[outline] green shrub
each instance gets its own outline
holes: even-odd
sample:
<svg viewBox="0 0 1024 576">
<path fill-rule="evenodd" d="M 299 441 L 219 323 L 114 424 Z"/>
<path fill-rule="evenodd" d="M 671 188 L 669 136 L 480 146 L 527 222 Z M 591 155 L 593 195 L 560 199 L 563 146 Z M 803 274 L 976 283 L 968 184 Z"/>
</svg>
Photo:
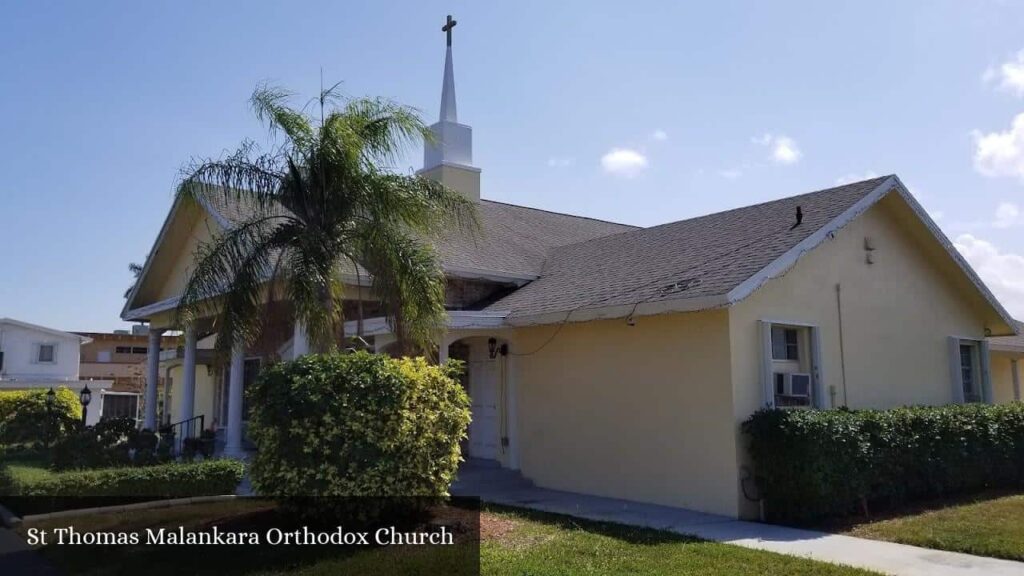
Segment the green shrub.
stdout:
<svg viewBox="0 0 1024 576">
<path fill-rule="evenodd" d="M 51 463 L 54 468 L 60 470 L 108 467 L 126 465 L 148 465 L 170 460 L 169 456 L 161 458 L 157 456 L 157 437 L 153 432 L 146 430 L 137 430 L 135 421 L 130 418 L 103 419 L 94 426 L 79 429 L 65 435 L 53 445 L 50 451 Z"/>
<path fill-rule="evenodd" d="M 0 391 L 0 444 L 9 444 L 33 442 L 41 442 L 47 439 L 54 440 L 76 427 L 82 418 L 81 405 L 77 394 L 65 387 L 60 387 L 55 390 L 55 398 L 52 410 L 47 407 L 47 389 L 22 390 L 8 390 Z"/>
<path fill-rule="evenodd" d="M 939 407 L 917 407 L 888 410 L 762 410 L 741 425 L 750 442 L 750 452 L 768 517 L 775 521 L 798 522 L 898 505 L 911 500 L 973 492 L 991 488 L 1020 486 L 1024 480 L 1024 403 L 991 406 L 974 404 Z"/>
<path fill-rule="evenodd" d="M 460 368 L 458 363 L 437 367 L 421 359 L 396 359 L 358 351 L 350 354 L 312 355 L 268 368 L 250 390 L 249 436 L 258 448 L 249 473 L 258 493 L 271 496 L 329 497 L 341 496 L 438 496 L 447 494 L 460 460 L 459 442 L 465 437 L 469 418 L 469 402 L 466 393 L 454 378 Z"/>
<path fill-rule="evenodd" d="M 39 474 L 27 474 L 22 471 L 6 469 L 0 470 L 0 493 L 12 496 L 29 497 L 144 497 L 156 499 L 213 495 L 233 494 L 244 475 L 244 464 L 234 460 L 209 460 L 195 463 L 171 463 L 152 466 L 114 468 L 48 473 L 41 469 Z"/>
</svg>

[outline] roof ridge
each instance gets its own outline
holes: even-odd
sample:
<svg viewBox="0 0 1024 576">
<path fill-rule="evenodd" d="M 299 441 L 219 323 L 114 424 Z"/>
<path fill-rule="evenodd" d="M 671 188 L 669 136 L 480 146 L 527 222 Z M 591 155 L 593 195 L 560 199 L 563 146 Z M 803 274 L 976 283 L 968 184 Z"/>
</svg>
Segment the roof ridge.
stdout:
<svg viewBox="0 0 1024 576">
<path fill-rule="evenodd" d="M 733 212 L 765 206 L 785 201 L 790 201 L 799 198 L 835 191 L 853 186 L 863 185 L 869 182 L 873 182 L 877 181 L 879 184 L 887 179 L 895 176 L 895 174 L 886 175 L 857 181 L 794 195 L 736 207 L 664 223 L 645 228 L 642 230 L 649 230 L 694 220 L 727 214 Z"/>
<path fill-rule="evenodd" d="M 610 224 L 627 227 L 633 229 L 643 229 L 643 227 L 630 224 L 626 224 L 621 222 L 616 222 L 593 217 L 554 211 L 540 208 L 481 198 L 481 202 L 485 202 L 540 212 L 561 216 Z"/>
<path fill-rule="evenodd" d="M 556 247 L 556 249 L 565 249 L 583 244 L 605 240 L 622 235 L 653 231 L 665 227 L 679 224 L 684 222 L 695 221 L 714 216 L 722 215 L 742 210 L 749 210 L 753 208 L 813 195 L 819 194 L 876 181 L 880 183 L 896 175 L 893 174 L 867 179 L 813 191 L 766 201 L 755 204 L 747 205 L 720 211 L 663 223 L 648 227 L 636 227 L 632 229 L 592 238 Z"/>
</svg>

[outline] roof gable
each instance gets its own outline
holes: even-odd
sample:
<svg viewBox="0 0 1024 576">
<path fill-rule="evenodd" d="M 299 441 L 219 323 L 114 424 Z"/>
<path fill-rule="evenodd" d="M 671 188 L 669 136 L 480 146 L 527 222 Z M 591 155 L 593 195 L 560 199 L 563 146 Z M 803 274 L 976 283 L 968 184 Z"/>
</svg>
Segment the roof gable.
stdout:
<svg viewBox="0 0 1024 576">
<path fill-rule="evenodd" d="M 29 323 L 5 317 L 0 319 L 0 326 L 7 325 L 13 326 L 24 330 L 46 334 L 55 337 L 67 340 L 74 340 L 84 344 L 92 341 L 91 338 L 81 335 Z"/>
</svg>

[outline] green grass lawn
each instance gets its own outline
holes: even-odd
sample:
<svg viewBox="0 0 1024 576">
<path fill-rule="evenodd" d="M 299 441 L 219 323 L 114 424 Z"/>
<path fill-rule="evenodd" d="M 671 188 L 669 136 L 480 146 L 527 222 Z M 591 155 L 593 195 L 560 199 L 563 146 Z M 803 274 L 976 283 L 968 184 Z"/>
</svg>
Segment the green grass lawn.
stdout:
<svg viewBox="0 0 1024 576">
<path fill-rule="evenodd" d="M 867 575 L 871 572 L 727 545 L 700 541 L 665 532 L 578 520 L 567 517 L 509 509 L 490 509 L 482 512 L 480 545 L 463 549 L 479 555 L 481 573 L 489 575 L 680 575 L 834 575 L 838 576 Z M 464 568 L 456 549 L 428 555 L 416 549 L 380 548 L 339 554 L 318 547 L 260 557 L 269 552 L 239 548 L 229 573 L 251 575 L 293 574 L 303 576 L 324 576 L 338 574 L 421 574 L 458 573 L 456 567 Z M 93 549 L 48 548 L 42 552 L 60 567 L 76 569 L 70 573 L 100 576 L 130 569 L 152 576 L 201 573 L 202 555 L 185 554 L 174 549 L 155 549 L 98 562 Z M 220 523 L 268 508 L 265 502 L 242 500 L 119 514 L 98 515 L 74 519 L 75 527 L 82 530 L 122 530 L 149 527 Z M 38 523 L 21 529 L 65 526 L 72 521 Z"/>
<path fill-rule="evenodd" d="M 1024 561 L 1024 494 L 997 497 L 989 496 L 954 503 L 932 509 L 920 509 L 894 517 L 850 526 L 844 531 L 849 535 L 972 554 Z"/>
<path fill-rule="evenodd" d="M 579 520 L 569 517 L 516 510 L 495 510 L 485 512 L 482 521 L 482 574 L 493 575 L 674 575 L 843 575 L 864 575 L 872 572 L 730 545 L 701 541 L 661 531 Z"/>
</svg>

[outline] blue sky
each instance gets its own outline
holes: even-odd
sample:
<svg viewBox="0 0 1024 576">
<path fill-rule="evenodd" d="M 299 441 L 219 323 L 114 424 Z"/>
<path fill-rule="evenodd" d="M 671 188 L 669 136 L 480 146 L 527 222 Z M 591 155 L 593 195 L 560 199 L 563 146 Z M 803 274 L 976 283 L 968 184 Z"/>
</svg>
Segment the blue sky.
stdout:
<svg viewBox="0 0 1024 576">
<path fill-rule="evenodd" d="M 911 188 L 1013 313 L 1024 317 L 1024 115 L 1024 3 L 1011 0 L 934 0 L 917 2 L 717 2 L 713 3 L 493 2 L 27 2 L 6 4 L 0 22 L 0 167 L 0 238 L 0 314 L 68 330 L 117 329 L 123 293 L 131 281 L 126 264 L 143 261 L 168 210 L 180 168 L 193 156 L 218 155 L 248 137 L 265 143 L 268 136 L 249 111 L 246 100 L 258 82 L 268 80 L 311 98 L 319 89 L 321 66 L 327 82 L 342 80 L 348 94 L 387 96 L 421 109 L 430 122 L 438 115 L 444 44 L 440 26 L 449 11 L 458 19 L 454 40 L 459 119 L 474 126 L 475 163 L 483 169 L 483 194 L 486 198 L 646 226 L 835 185 L 839 181 L 895 172 Z M 411 151 L 405 170 L 420 167 L 420 151 Z"/>
</svg>

